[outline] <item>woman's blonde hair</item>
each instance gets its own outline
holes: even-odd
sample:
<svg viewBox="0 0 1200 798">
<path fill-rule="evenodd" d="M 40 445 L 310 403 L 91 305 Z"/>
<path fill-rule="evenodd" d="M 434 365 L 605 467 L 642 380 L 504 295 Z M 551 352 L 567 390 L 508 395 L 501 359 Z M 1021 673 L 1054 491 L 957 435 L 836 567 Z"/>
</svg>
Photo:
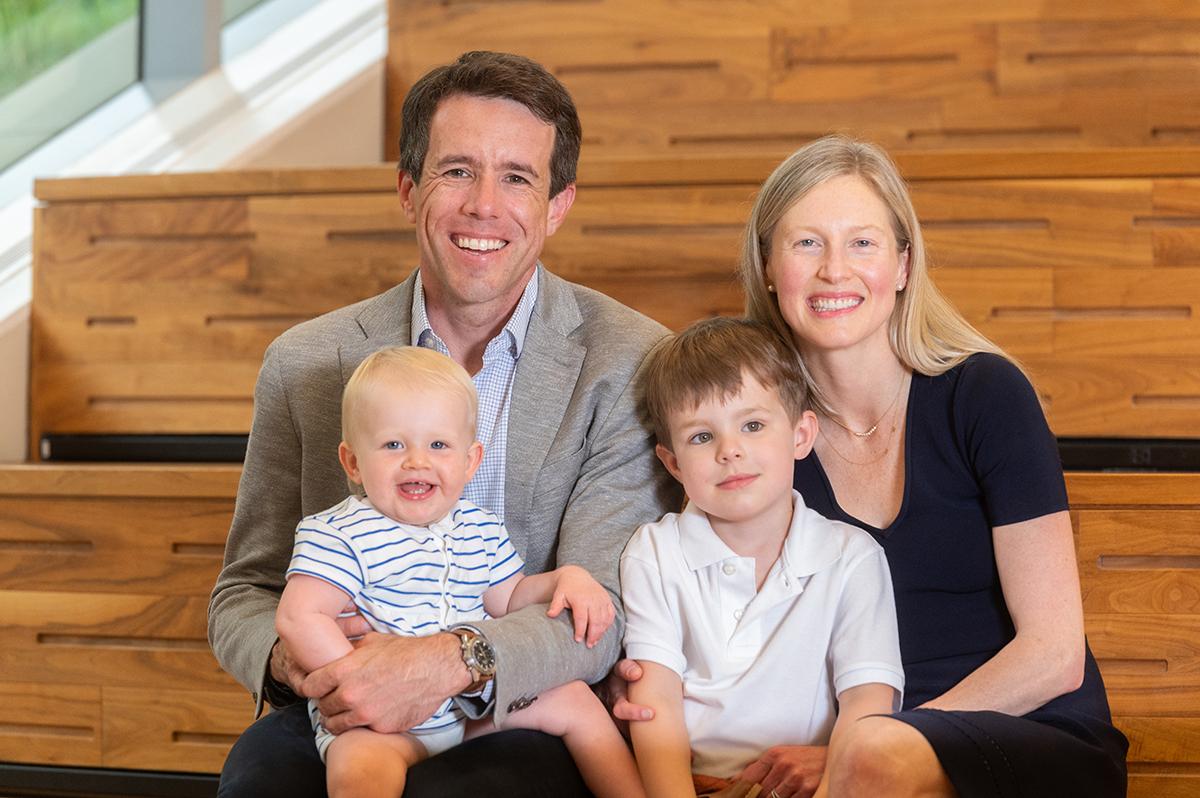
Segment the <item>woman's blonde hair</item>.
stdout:
<svg viewBox="0 0 1200 798">
<path fill-rule="evenodd" d="M 976 352 L 993 352 L 1021 365 L 967 322 L 937 288 L 930 279 L 922 234 L 907 188 L 891 158 L 878 146 L 842 135 L 828 135 L 806 145 L 784 160 L 762 185 L 745 228 L 739 272 L 747 300 L 747 315 L 774 328 L 789 341 L 795 340 L 780 311 L 776 296 L 767 290 L 766 265 L 774 230 L 785 213 L 811 190 L 833 177 L 856 175 L 872 188 L 889 210 L 898 247 L 909 252 L 907 284 L 898 294 L 888 327 L 892 350 L 904 365 L 915 372 L 930 376 L 941 374 Z M 824 410 L 828 409 L 808 370 L 801 364 L 813 394 L 812 401 Z"/>
</svg>

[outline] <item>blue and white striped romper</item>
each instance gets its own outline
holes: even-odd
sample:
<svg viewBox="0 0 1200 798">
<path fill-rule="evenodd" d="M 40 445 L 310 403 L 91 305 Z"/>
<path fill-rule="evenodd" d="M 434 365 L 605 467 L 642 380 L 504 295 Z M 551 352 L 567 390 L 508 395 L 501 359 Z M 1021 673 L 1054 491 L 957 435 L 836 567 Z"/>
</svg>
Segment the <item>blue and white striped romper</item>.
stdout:
<svg viewBox="0 0 1200 798">
<path fill-rule="evenodd" d="M 482 600 L 483 592 L 519 573 L 524 566 L 503 525 L 493 513 L 461 499 L 445 518 L 425 527 L 400 523 L 378 512 L 365 498 L 350 496 L 339 504 L 303 519 L 297 528 L 293 554 L 286 576 L 299 573 L 325 580 L 346 592 L 376 632 L 424 637 L 459 623 L 487 619 Z M 433 716 L 411 730 L 415 732 L 436 732 L 463 722 L 463 714 L 451 699 L 446 701 Z M 329 736 L 320 725 L 314 702 L 309 705 L 323 759 L 328 740 L 321 746 L 321 735 Z"/>
</svg>

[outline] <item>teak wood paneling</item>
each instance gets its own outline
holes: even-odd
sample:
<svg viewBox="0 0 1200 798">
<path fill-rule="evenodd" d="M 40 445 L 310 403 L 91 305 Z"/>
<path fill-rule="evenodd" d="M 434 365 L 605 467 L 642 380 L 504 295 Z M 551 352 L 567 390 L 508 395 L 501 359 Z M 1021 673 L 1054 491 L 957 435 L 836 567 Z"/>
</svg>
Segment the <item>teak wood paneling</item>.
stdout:
<svg viewBox="0 0 1200 798">
<path fill-rule="evenodd" d="M 0 557 L 0 759 L 16 762 L 206 772 L 218 772 L 230 745 L 250 721 L 252 705 L 246 693 L 218 669 L 205 644 L 205 605 L 220 564 L 219 543 L 227 530 L 240 469 L 235 466 L 46 466 L 0 466 Z M 1200 475 L 1072 474 L 1068 476 L 1088 635 L 1108 687 L 1116 724 L 1130 737 L 1131 796 L 1191 796 L 1200 767 L 1200 488 Z M 174 501 L 182 507 L 179 529 L 158 508 Z M 28 505 L 16 518 L 8 518 L 19 500 Z M 123 519 L 135 525 L 123 530 L 113 519 Z"/>
<path fill-rule="evenodd" d="M 1070 474 L 1068 484 L 1089 643 L 1104 676 L 1115 723 L 1129 738 L 1130 797 L 1135 798 L 1194 795 L 1200 790 L 1200 475 L 1164 474 Z"/>
<path fill-rule="evenodd" d="M 463 51 L 481 49 L 520 53 L 541 62 L 564 82 L 580 107 L 587 153 L 785 152 L 834 129 L 870 138 L 894 149 L 1162 146 L 1200 143 L 1200 5 L 1172 0 L 1031 0 L 978 4 L 961 0 L 825 0 L 811 3 L 798 0 L 649 0 L 389 0 L 387 154 L 396 158 L 400 106 L 410 85 L 432 67 L 452 61 Z"/>
<path fill-rule="evenodd" d="M 36 219 L 31 396 L 32 455 L 43 432 L 238 433 L 249 429 L 254 381 L 266 345 L 284 329 L 327 310 L 376 294 L 401 280 L 416 261 L 416 239 L 394 196 L 395 171 L 386 166 L 373 169 L 215 174 L 41 181 Z M 1200 427 L 1200 149 L 898 153 L 925 230 L 935 280 L 970 321 L 1026 362 L 1042 392 L 1055 433 L 1071 436 L 1193 436 Z M 603 291 L 676 329 L 706 315 L 738 313 L 743 303 L 733 274 L 742 226 L 759 183 L 774 165 L 772 156 L 587 159 L 581 166 L 579 197 L 559 232 L 547 241 L 544 260 L 554 272 Z"/>
<path fill-rule="evenodd" d="M 221 561 L 240 470 L 238 466 L 37 466 L 0 466 L 0 706 L 0 760 L 28 763 L 217 772 L 232 742 L 249 721 L 253 706 L 245 691 L 219 668 L 206 643 L 206 604 Z"/>
</svg>

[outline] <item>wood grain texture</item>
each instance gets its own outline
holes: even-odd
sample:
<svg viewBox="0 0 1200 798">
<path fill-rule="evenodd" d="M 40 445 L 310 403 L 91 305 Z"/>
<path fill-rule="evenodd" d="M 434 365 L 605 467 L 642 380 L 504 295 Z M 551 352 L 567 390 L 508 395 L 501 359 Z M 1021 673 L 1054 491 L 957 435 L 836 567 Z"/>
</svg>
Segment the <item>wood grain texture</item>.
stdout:
<svg viewBox="0 0 1200 798">
<path fill-rule="evenodd" d="M 99 688 L 94 686 L 46 684 L 38 681 L 9 681 L 6 673 L 6 681 L 0 682 L 0 760 L 8 762 L 53 765 L 98 766 L 102 764 L 101 741 L 102 708 Z"/>
<path fill-rule="evenodd" d="M 0 465 L 0 674 L 0 759 L 12 762 L 204 772 L 218 772 L 231 743 L 251 720 L 253 705 L 246 692 L 218 668 L 205 639 L 208 596 L 219 570 L 240 472 L 239 466 L 171 465 Z"/>
<path fill-rule="evenodd" d="M 297 173 L 291 183 L 311 193 L 267 194 L 275 173 L 230 177 L 224 196 L 217 197 L 221 174 L 190 181 L 197 196 L 115 200 L 101 193 L 88 202 L 74 183 L 70 199 L 39 208 L 32 328 L 31 446 L 43 432 L 238 433 L 249 428 L 252 389 L 264 348 L 283 330 L 308 318 L 384 290 L 403 278 L 417 257 L 415 235 L 386 186 L 396 173 L 383 169 L 375 179 L 321 172 L 338 191 L 319 192 L 317 177 Z M 1025 361 L 1044 398 L 1052 427 L 1060 435 L 1188 436 L 1200 425 L 1200 186 L 1200 152 L 1148 153 L 1078 152 L 1056 178 L 1054 153 L 1030 151 L 1013 161 L 999 153 L 908 153 L 902 160 L 924 228 L 935 281 L 974 325 Z M 722 160 L 707 155 L 665 160 L 618 157 L 584 162 L 579 197 L 562 227 L 547 243 L 543 258 L 556 273 L 608 293 L 676 329 L 702 316 L 738 312 L 742 303 L 733 277 L 743 222 L 769 161 L 752 156 Z M 119 180 L 95 181 L 96 190 L 126 196 Z M 1001 177 L 996 164 L 1027 170 Z M 134 189 L 145 192 L 151 184 L 138 179 Z"/>
<path fill-rule="evenodd" d="M 182 689 L 155 691 L 106 686 L 103 690 L 103 763 L 105 767 L 201 772 L 219 772 L 230 747 L 248 723 L 254 705 L 244 693 Z"/>
<path fill-rule="evenodd" d="M 205 642 L 206 586 L 215 576 L 237 473 L 237 467 L 41 466 L 0 467 L 0 558 L 0 654 L 0 667 L 9 681 L 0 684 L 0 753 L 11 761 L 216 772 L 234 738 L 250 721 L 250 699 L 215 664 Z M 1198 760 L 1195 708 L 1200 704 L 1200 587 L 1194 579 L 1199 559 L 1200 474 L 1070 474 L 1067 479 L 1078 543 L 1088 636 L 1105 677 L 1117 724 L 1131 737 L 1134 793 L 1162 788 L 1169 796 Z M 1115 568 L 1102 565 L 1105 557 L 1134 558 Z M 195 567 L 170 567 L 173 558 L 192 557 Z M 38 559 L 55 564 L 61 575 L 43 569 Z M 24 495 L 41 495 L 47 500 L 21 503 Z M 109 555 L 107 568 L 97 567 L 94 559 Z"/>
<path fill-rule="evenodd" d="M 1107 0 L 973 4 L 942 0 L 898 0 L 884 4 L 849 0 L 710 3 L 702 0 L 555 2 L 456 2 L 449 5 L 417 0 L 390 0 L 387 157 L 395 157 L 400 102 L 418 76 L 470 49 L 503 50 L 533 56 L 561 78 L 577 99 L 590 151 L 659 154 L 719 147 L 742 152 L 769 146 L 791 147 L 830 130 L 853 131 L 896 149 L 1128 146 L 1161 146 L 1200 141 L 1200 111 L 1191 98 L 1200 86 L 1200 15 L 1190 3 Z"/>
</svg>

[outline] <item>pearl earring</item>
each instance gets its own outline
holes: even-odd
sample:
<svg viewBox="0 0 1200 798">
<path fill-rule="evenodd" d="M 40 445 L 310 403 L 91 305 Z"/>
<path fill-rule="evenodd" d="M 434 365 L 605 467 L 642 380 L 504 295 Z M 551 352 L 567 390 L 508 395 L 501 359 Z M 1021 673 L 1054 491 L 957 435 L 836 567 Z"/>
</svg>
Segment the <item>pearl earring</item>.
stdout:
<svg viewBox="0 0 1200 798">
<path fill-rule="evenodd" d="M 768 292 L 771 293 L 775 293 L 775 287 L 772 283 L 768 283 L 767 288 Z"/>
</svg>

